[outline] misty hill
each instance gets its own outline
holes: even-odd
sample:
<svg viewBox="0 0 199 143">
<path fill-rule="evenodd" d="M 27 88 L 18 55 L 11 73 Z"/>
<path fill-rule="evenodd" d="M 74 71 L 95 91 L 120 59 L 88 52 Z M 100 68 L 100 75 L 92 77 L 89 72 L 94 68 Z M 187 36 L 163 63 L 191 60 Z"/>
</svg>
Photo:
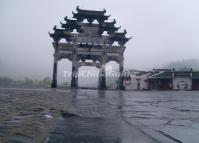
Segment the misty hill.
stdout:
<svg viewBox="0 0 199 143">
<path fill-rule="evenodd" d="M 177 70 L 188 69 L 192 68 L 194 70 L 199 70 L 199 60 L 195 59 L 186 59 L 188 60 L 183 60 L 179 61 L 171 62 L 163 66 L 163 68 L 171 68 L 169 69 L 174 68 Z"/>
</svg>

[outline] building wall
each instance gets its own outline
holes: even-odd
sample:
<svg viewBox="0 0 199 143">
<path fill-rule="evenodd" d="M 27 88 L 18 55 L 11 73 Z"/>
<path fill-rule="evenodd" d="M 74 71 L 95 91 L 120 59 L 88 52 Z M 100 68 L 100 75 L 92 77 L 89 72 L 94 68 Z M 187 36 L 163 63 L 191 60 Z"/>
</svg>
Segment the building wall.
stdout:
<svg viewBox="0 0 199 143">
<path fill-rule="evenodd" d="M 149 83 L 145 80 L 147 79 L 146 75 L 142 76 L 135 76 L 131 77 L 131 83 L 129 85 L 125 85 L 127 91 L 128 90 L 148 90 Z M 173 90 L 192 90 L 192 79 L 189 77 L 175 77 L 172 82 L 173 82 Z M 137 84 L 141 83 L 140 84 L 140 85 Z M 141 87 L 138 87 L 139 86 Z"/>
<path fill-rule="evenodd" d="M 199 89 L 199 79 L 193 79 L 192 82 L 192 90 L 198 91 Z"/>
<path fill-rule="evenodd" d="M 190 77 L 175 77 L 173 80 L 173 89 L 176 90 L 192 90 L 192 81 Z"/>
<path fill-rule="evenodd" d="M 140 90 L 147 90 L 148 88 L 148 82 L 146 82 L 146 77 L 144 75 L 140 80 Z"/>
<path fill-rule="evenodd" d="M 170 71 L 169 75 L 167 70 L 167 73 L 163 73 L 166 71 L 161 71 L 163 72 L 150 72 L 142 74 L 138 72 L 131 75 L 131 80 L 129 85 L 129 83 L 126 85 L 125 86 L 127 90 L 199 90 L 199 72 L 193 72 L 193 74 L 191 70 L 190 72 L 184 71 L 178 71 L 174 72 Z M 193 81 L 192 79 L 193 77 Z"/>
<path fill-rule="evenodd" d="M 145 80 L 147 79 L 147 76 L 146 75 L 138 76 L 134 75 L 131 77 L 131 81 L 129 85 L 125 85 L 126 90 L 147 90 L 148 88 L 148 84 Z"/>
</svg>

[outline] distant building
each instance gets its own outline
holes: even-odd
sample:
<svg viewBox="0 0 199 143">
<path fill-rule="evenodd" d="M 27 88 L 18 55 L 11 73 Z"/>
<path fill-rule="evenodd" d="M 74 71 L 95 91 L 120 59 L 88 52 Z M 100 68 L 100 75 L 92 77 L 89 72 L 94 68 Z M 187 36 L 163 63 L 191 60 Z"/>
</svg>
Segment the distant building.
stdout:
<svg viewBox="0 0 199 143">
<path fill-rule="evenodd" d="M 129 78 L 124 78 L 124 83 L 126 90 L 147 90 L 148 88 L 148 84 L 146 80 L 148 75 L 150 74 L 150 72 L 142 71 L 137 71 L 135 72 L 130 72 L 129 76 L 130 74 Z"/>
<path fill-rule="evenodd" d="M 127 81 L 124 77 L 124 83 L 127 90 L 199 90 L 199 71 L 193 71 L 192 69 L 185 71 L 177 71 L 174 69 L 155 69 L 152 71 L 148 71 L 150 72 L 143 71 L 135 73 L 131 73 L 130 80 L 128 80 L 128 83 L 129 84 L 125 84 Z"/>
</svg>

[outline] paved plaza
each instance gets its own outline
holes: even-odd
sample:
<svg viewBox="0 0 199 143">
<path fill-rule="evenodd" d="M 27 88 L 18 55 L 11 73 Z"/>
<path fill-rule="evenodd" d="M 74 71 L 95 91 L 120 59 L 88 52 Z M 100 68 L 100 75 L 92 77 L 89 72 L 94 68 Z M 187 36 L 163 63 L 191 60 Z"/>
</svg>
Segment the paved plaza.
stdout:
<svg viewBox="0 0 199 143">
<path fill-rule="evenodd" d="M 134 142 L 141 143 L 151 143 L 155 142 L 172 143 L 199 143 L 199 92 L 177 91 L 162 92 L 154 91 L 147 92 L 124 91 L 112 91 L 80 90 L 72 90 L 30 89 L 6 89 L 0 88 L 0 114 L 1 118 L 0 125 L 0 139 L 4 142 L 44 142 L 50 143 L 54 142 L 85 143 L 130 143 Z"/>
</svg>

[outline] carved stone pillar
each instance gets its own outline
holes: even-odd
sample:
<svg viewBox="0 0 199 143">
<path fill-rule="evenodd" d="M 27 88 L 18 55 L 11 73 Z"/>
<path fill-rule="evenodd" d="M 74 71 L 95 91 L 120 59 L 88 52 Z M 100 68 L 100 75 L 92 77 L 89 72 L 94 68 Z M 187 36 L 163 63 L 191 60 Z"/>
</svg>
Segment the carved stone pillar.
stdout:
<svg viewBox="0 0 199 143">
<path fill-rule="evenodd" d="M 106 57 L 106 45 L 107 43 L 106 38 L 103 38 L 103 55 L 102 53 L 101 58 L 102 62 L 101 60 L 101 65 L 99 73 L 99 84 L 98 89 L 102 90 L 107 89 L 106 84 L 106 76 L 105 71 Z"/>
<path fill-rule="evenodd" d="M 103 65 L 100 67 L 99 76 L 99 82 L 98 89 L 103 90 L 107 88 L 106 85 L 106 78 L 105 69 L 105 65 Z"/>
<path fill-rule="evenodd" d="M 72 71 L 71 84 L 71 88 L 73 88 L 77 89 L 78 87 L 78 69 L 74 66 L 72 67 Z"/>
<path fill-rule="evenodd" d="M 53 80 L 52 78 L 51 88 L 56 88 L 57 86 L 57 75 L 58 61 L 57 49 L 58 47 L 58 41 L 55 41 L 55 48 L 54 59 L 53 72 Z"/>
<path fill-rule="evenodd" d="M 119 83 L 118 88 L 120 90 L 124 90 L 125 88 L 123 84 L 124 79 L 123 72 L 123 60 L 124 62 L 123 58 L 122 56 L 119 64 L 119 76 L 118 85 Z"/>
<path fill-rule="evenodd" d="M 57 86 L 57 74 L 58 62 L 56 58 L 57 57 L 54 57 L 54 61 L 53 72 L 53 79 L 51 84 L 51 88 L 56 88 Z"/>
<path fill-rule="evenodd" d="M 72 57 L 73 55 L 72 64 L 72 68 L 71 83 L 71 88 L 77 89 L 78 87 L 78 68 L 77 55 L 76 51 L 77 45 L 77 37 L 74 37 L 73 44 L 73 53 Z"/>
</svg>

